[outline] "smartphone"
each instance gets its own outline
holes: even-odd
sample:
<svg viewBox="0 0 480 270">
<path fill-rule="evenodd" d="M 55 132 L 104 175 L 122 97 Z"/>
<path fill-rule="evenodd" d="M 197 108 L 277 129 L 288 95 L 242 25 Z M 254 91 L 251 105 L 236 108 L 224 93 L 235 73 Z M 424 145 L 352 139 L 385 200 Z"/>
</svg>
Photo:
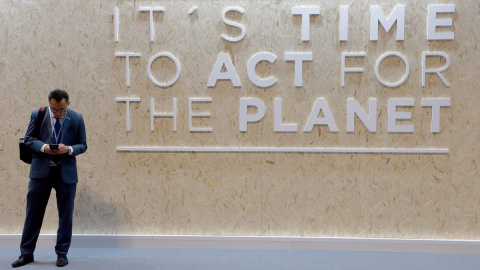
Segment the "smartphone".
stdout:
<svg viewBox="0 0 480 270">
<path fill-rule="evenodd" d="M 57 144 L 49 144 L 50 151 L 51 150 L 58 150 L 59 149 L 59 145 Z"/>
</svg>

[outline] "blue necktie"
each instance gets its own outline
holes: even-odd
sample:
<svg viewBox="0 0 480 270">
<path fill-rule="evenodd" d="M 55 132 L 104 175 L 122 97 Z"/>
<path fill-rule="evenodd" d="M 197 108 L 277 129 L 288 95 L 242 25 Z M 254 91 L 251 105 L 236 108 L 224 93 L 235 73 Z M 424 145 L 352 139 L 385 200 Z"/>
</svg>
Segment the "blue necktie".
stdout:
<svg viewBox="0 0 480 270">
<path fill-rule="evenodd" d="M 59 138 L 61 129 L 60 119 L 59 118 L 55 118 L 56 120 L 56 122 L 54 126 L 55 131 L 54 135 L 55 139 L 56 140 Z M 56 144 L 60 143 L 57 141 L 55 141 Z"/>
</svg>

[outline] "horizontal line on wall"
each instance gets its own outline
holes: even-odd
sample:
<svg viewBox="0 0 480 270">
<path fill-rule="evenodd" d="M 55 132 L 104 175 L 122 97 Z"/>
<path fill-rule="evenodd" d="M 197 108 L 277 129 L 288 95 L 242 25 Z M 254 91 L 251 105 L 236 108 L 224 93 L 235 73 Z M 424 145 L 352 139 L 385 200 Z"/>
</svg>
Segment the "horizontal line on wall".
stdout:
<svg viewBox="0 0 480 270">
<path fill-rule="evenodd" d="M 381 252 L 433 253 L 456 254 L 480 254 L 480 241 L 474 240 L 416 239 L 381 238 L 340 238 L 318 237 L 287 237 L 265 236 L 235 236 L 167 235 L 112 235 L 90 234 L 74 234 L 72 241 L 72 247 L 77 248 L 167 248 L 204 249 L 252 249 L 263 250 L 267 249 L 274 250 L 313 250 L 336 251 Z M 21 234 L 0 234 L 0 248 L 18 248 L 21 238 Z M 56 235 L 40 235 L 36 247 L 55 247 Z"/>
<path fill-rule="evenodd" d="M 344 154 L 429 154 L 442 155 L 449 154 L 449 148 L 299 148 L 277 147 L 172 147 L 150 146 L 120 146 L 115 149 L 120 152 L 172 152 L 187 153 L 191 152 L 200 153 L 321 153 Z"/>
</svg>

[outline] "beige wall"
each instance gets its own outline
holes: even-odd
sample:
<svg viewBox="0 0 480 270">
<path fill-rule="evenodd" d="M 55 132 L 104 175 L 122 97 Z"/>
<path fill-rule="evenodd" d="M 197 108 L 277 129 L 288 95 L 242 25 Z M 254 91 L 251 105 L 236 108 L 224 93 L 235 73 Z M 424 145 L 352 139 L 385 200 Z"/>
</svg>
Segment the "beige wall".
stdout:
<svg viewBox="0 0 480 270">
<path fill-rule="evenodd" d="M 173 1 L 45 1 L 11 0 L 0 2 L 0 31 L 2 55 L 0 59 L 0 105 L 3 110 L 0 120 L 0 215 L 0 233 L 13 234 L 22 232 L 29 166 L 18 160 L 18 140 L 25 132 L 31 110 L 47 103 L 47 92 L 56 87 L 65 88 L 71 95 L 71 108 L 84 114 L 87 128 L 88 152 L 78 157 L 79 175 L 73 233 L 126 234 L 253 235 L 480 239 L 479 210 L 480 192 L 478 166 L 478 86 L 480 6 L 477 1 L 337 1 Z M 257 147 L 448 148 L 450 154 L 352 154 L 258 153 L 132 153 L 116 151 L 119 146 Z M 407 82 L 396 88 L 385 87 L 375 78 L 375 62 L 383 53 L 400 52 L 409 60 L 410 72 Z M 387 33 L 381 27 L 377 43 L 370 41 L 370 6 L 380 5 L 387 15 L 399 4 L 406 7 L 405 41 L 395 41 L 396 25 Z M 148 60 L 158 52 L 170 52 L 180 61 L 182 69 L 180 77 L 171 88 L 156 87 L 147 76 Z M 455 4 L 455 13 L 438 16 L 453 19 L 453 26 L 441 31 L 455 31 L 454 41 L 428 41 L 426 36 L 427 4 Z M 377 132 L 371 134 L 357 118 L 353 134 L 346 131 L 346 98 L 355 98 L 366 110 L 371 97 L 378 99 Z M 414 125 L 414 133 L 390 133 L 387 128 L 387 103 L 390 98 L 414 98 L 415 106 L 398 110 L 412 112 L 412 120 L 398 122 Z M 450 57 L 450 67 L 442 73 L 452 86 L 446 87 L 436 75 L 427 75 L 426 87 L 421 87 L 422 51 L 444 52 Z M 231 81 L 219 81 L 215 88 L 205 86 L 221 52 L 230 53 L 242 86 L 233 88 Z M 248 132 L 239 132 L 239 98 L 258 98 L 266 103 L 266 116 L 262 121 L 248 125 Z M 260 63 L 256 72 L 264 77 L 273 75 L 279 80 L 272 88 L 258 88 L 249 81 L 246 66 L 250 57 L 259 52 L 270 52 L 278 57 L 274 64 Z M 327 126 L 315 126 L 312 132 L 302 132 L 317 98 L 326 98 L 339 131 L 333 134 Z M 301 17 L 292 15 L 291 7 L 319 5 L 322 14 L 311 18 L 310 42 L 301 42 Z M 451 107 L 441 109 L 440 132 L 435 134 L 430 129 L 431 109 L 420 106 L 422 98 L 451 98 Z M 242 7 L 246 13 L 226 16 L 246 26 L 246 38 L 231 44 L 220 37 L 222 33 L 237 37 L 240 31 L 223 23 L 220 13 L 229 6 Z M 285 52 L 312 52 L 314 60 L 303 64 L 303 87 L 293 87 L 294 63 L 285 61 Z M 194 112 L 210 112 L 211 117 L 193 120 L 195 127 L 212 127 L 210 134 L 189 132 L 188 98 L 211 97 L 212 103 L 197 103 Z M 299 124 L 297 133 L 273 132 L 273 99 L 283 98 L 283 122 Z M 363 67 L 363 74 L 347 74 L 345 87 L 341 87 L 341 52 L 366 52 L 366 57 L 348 61 L 349 67 Z M 177 132 L 172 132 L 172 118 L 155 118 L 155 131 L 150 130 L 150 98 L 155 100 L 155 112 L 172 112 L 172 98 L 178 98 Z M 401 78 L 405 66 L 392 56 L 381 65 L 381 75 L 390 82 Z M 174 77 L 174 64 L 164 59 L 153 62 L 153 76 L 164 82 Z M 339 42 L 339 8 L 349 5 L 349 42 Z M 155 14 L 155 42 L 149 42 L 149 14 L 137 11 L 143 6 L 163 6 L 166 12 Z M 53 193 L 41 233 L 55 233 L 57 224 L 55 200 Z M 130 59 L 131 87 L 125 85 L 125 59 L 113 55 L 125 52 L 138 52 L 142 57 Z M 131 104 L 131 132 L 126 132 L 126 104 L 114 100 L 119 97 L 138 97 L 140 102 Z M 119 41 L 114 40 L 114 7 L 118 7 L 120 16 Z M 446 63 L 438 57 L 428 61 L 429 65 L 439 67 Z M 187 13 L 193 5 L 199 8 L 192 14 Z"/>
</svg>

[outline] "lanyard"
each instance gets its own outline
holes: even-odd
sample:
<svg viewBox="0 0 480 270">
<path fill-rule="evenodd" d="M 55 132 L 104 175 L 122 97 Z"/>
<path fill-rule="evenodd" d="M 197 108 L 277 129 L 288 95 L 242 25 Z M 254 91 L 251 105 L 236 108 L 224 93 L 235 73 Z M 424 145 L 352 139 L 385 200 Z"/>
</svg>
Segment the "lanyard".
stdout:
<svg viewBox="0 0 480 270">
<path fill-rule="evenodd" d="M 59 143 L 59 137 L 61 133 L 63 126 L 64 122 L 62 122 L 58 134 L 56 133 L 52 117 L 51 118 L 51 122 L 53 131 L 53 135 L 54 143 L 57 144 Z M 66 115 L 65 113 L 64 118 L 63 116 L 64 121 L 65 121 L 65 117 Z M 59 117 L 57 121 L 60 121 L 61 117 L 60 119 Z"/>
</svg>

